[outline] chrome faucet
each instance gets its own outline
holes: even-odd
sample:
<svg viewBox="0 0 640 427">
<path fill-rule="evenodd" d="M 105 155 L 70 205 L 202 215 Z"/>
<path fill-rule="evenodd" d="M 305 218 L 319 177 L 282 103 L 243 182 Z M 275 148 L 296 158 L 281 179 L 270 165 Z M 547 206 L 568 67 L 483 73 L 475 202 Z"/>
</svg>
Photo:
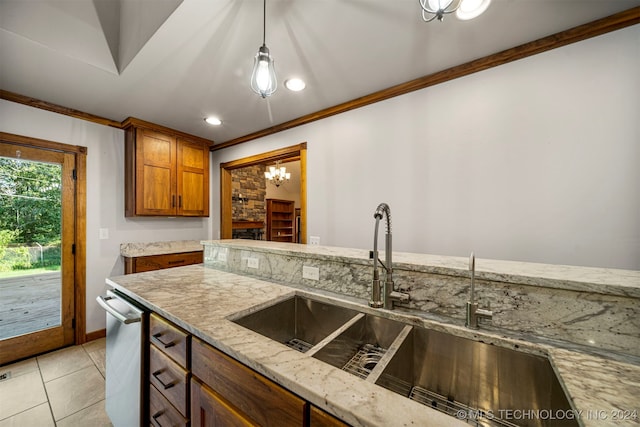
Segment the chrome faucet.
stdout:
<svg viewBox="0 0 640 427">
<path fill-rule="evenodd" d="M 493 312 L 489 310 L 478 308 L 478 303 L 475 303 L 475 288 L 474 284 L 475 274 L 475 256 L 473 252 L 470 254 L 469 267 L 471 278 L 471 283 L 470 300 L 466 304 L 466 321 L 465 326 L 474 329 L 479 329 L 479 319 L 481 318 L 492 319 Z"/>
<path fill-rule="evenodd" d="M 373 260 L 373 276 L 371 294 L 370 306 L 376 308 L 393 309 L 394 301 L 408 302 L 410 298 L 409 294 L 396 291 L 394 289 L 392 258 L 392 240 L 390 207 L 385 203 L 379 204 L 374 213 L 375 222 L 373 251 L 371 251 L 370 256 Z M 377 247 L 378 245 L 378 236 L 379 222 L 386 215 L 385 254 L 385 262 L 380 261 Z M 379 275 L 378 264 L 382 265 L 386 272 L 386 278 L 382 287 Z"/>
</svg>

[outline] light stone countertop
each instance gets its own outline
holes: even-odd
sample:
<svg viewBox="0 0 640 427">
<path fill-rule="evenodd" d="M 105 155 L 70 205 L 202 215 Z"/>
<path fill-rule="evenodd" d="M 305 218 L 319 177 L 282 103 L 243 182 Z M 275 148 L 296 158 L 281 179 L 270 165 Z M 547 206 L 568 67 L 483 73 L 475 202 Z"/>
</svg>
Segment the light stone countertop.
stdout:
<svg viewBox="0 0 640 427">
<path fill-rule="evenodd" d="M 108 278 L 107 283 L 198 337 L 276 382 L 315 405 L 355 426 L 467 426 L 468 424 L 410 400 L 282 345 L 236 324 L 229 320 L 259 309 L 279 299 L 284 299 L 295 294 L 311 294 L 322 299 L 349 306 L 356 304 L 359 310 L 397 319 L 405 315 L 387 310 L 372 311 L 364 302 L 319 291 L 312 291 L 285 286 L 217 270 L 198 265 Z M 638 420 L 613 420 L 615 415 L 625 413 L 620 411 L 640 411 L 640 364 L 631 358 L 629 362 L 611 360 L 545 344 L 535 344 L 507 338 L 483 331 L 471 331 L 460 325 L 452 325 L 407 315 L 413 325 L 421 321 L 422 326 L 489 343 L 549 356 L 577 410 L 583 412 L 583 426 L 604 426 L 638 425 Z"/>
<path fill-rule="evenodd" d="M 476 256 L 475 265 L 475 279 L 580 291 L 640 298 L 640 271 L 619 269 L 586 267 L 486 259 Z M 281 254 L 289 256 L 320 259 L 324 258 L 333 260 L 370 265 L 369 250 L 335 247 L 248 240 L 217 240 L 213 241 L 202 241 L 202 245 L 213 244 L 219 246 Z M 469 276 L 469 258 L 397 252 L 393 251 L 393 269 L 407 270 L 464 277 Z M 384 253 L 379 256 L 384 260 Z"/>
<path fill-rule="evenodd" d="M 125 257 L 136 257 L 158 255 L 199 251 L 203 251 L 203 246 L 201 242 L 197 240 L 185 240 L 181 241 L 166 241 L 143 243 L 122 243 L 120 246 L 120 254 Z"/>
</svg>

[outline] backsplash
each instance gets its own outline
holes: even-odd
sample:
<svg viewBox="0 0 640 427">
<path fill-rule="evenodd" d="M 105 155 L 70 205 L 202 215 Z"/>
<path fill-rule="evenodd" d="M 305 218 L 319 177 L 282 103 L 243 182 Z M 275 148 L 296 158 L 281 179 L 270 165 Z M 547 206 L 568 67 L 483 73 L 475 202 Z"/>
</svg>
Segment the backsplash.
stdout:
<svg viewBox="0 0 640 427">
<path fill-rule="evenodd" d="M 491 308 L 494 318 L 480 327 L 496 332 L 505 331 L 524 339 L 539 337 L 637 356 L 640 356 L 640 302 L 638 296 L 640 282 L 636 282 L 637 272 L 621 271 L 632 275 L 620 277 L 630 283 L 637 283 L 637 287 L 597 285 L 569 278 L 565 280 L 529 277 L 514 278 L 494 272 L 483 275 L 493 280 L 483 280 L 481 273 L 476 272 L 476 300 L 482 308 Z M 301 285 L 334 292 L 363 299 L 369 299 L 372 273 L 371 261 L 366 258 L 366 250 L 361 258 L 353 257 L 351 249 L 348 257 L 340 255 L 340 248 L 322 248 L 336 252 L 335 256 L 328 254 L 315 255 L 309 246 L 297 245 L 253 247 L 232 241 L 205 242 L 204 260 L 207 267 L 260 278 L 282 284 Z M 465 305 L 469 297 L 470 285 L 469 272 L 460 269 L 434 268 L 439 273 L 425 272 L 425 266 L 394 262 L 394 280 L 397 288 L 408 289 L 412 302 L 401 307 L 461 324 L 465 322 Z M 320 268 L 319 281 L 302 278 L 302 265 Z M 247 267 L 247 258 L 258 258 L 258 269 Z M 550 269 L 558 270 L 558 266 L 549 266 Z"/>
</svg>

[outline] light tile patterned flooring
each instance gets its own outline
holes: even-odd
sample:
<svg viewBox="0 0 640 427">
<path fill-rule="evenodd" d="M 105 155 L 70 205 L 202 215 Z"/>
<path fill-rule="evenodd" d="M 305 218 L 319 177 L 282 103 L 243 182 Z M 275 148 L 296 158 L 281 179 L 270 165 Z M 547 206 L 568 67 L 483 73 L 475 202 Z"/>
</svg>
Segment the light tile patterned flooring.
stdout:
<svg viewBox="0 0 640 427">
<path fill-rule="evenodd" d="M 105 388 L 105 338 L 82 345 L 66 348 L 9 365 L 0 367 L 0 375 L 10 370 L 10 378 L 0 381 L 0 427 L 59 427 L 112 426 L 104 410 Z"/>
</svg>

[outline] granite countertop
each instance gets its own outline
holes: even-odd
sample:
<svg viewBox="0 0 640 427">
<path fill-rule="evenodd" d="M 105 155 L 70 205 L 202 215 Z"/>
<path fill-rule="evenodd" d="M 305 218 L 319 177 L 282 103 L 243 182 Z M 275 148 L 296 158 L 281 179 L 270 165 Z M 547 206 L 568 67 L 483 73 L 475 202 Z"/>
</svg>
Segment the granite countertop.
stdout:
<svg viewBox="0 0 640 427">
<path fill-rule="evenodd" d="M 468 426 L 460 420 L 443 414 L 282 345 L 238 325 L 229 320 L 295 294 L 308 294 L 343 305 L 356 305 L 360 311 L 373 312 L 364 302 L 315 290 L 289 287 L 196 265 L 109 278 L 107 283 L 198 337 L 321 408 L 355 426 Z M 493 344 L 512 348 L 516 345 L 521 351 L 548 355 L 577 410 L 583 411 L 582 419 L 584 426 L 621 425 L 638 425 L 638 419 L 616 419 L 616 415 L 624 416 L 627 411 L 640 411 L 637 398 L 640 394 L 640 364 L 631 358 L 628 362 L 610 360 L 568 349 L 510 339 L 484 331 L 472 331 L 460 326 L 411 317 L 412 323 L 421 322 L 427 327 Z M 375 310 L 376 314 L 388 317 L 403 317 L 402 314 L 386 310 Z"/>
<path fill-rule="evenodd" d="M 136 257 L 158 255 L 199 251 L 203 251 L 203 246 L 201 242 L 196 240 L 185 240 L 181 241 L 167 241 L 144 243 L 122 243 L 120 246 L 120 254 L 125 257 Z"/>
<path fill-rule="evenodd" d="M 640 271 L 619 269 L 544 264 L 536 263 L 486 259 L 476 256 L 475 267 L 475 275 L 476 279 L 546 287 L 551 288 L 583 291 L 604 294 L 640 298 Z M 202 244 L 213 243 L 217 246 L 267 252 L 305 258 L 340 260 L 350 263 L 370 265 L 369 250 L 348 248 L 248 240 L 216 240 L 214 241 L 201 241 Z M 395 270 L 405 270 L 464 277 L 469 276 L 469 258 L 448 256 L 397 252 L 393 251 L 393 265 Z M 384 259 L 384 254 L 379 255 Z"/>
</svg>

